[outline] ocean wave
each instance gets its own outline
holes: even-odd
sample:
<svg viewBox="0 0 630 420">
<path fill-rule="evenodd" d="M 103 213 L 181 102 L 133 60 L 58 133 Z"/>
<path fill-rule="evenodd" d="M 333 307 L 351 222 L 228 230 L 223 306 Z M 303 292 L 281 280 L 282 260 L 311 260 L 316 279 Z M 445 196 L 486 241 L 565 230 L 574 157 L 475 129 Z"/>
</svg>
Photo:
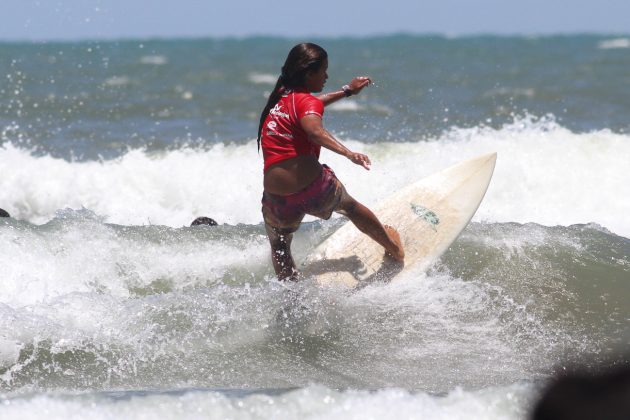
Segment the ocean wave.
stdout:
<svg viewBox="0 0 630 420">
<path fill-rule="evenodd" d="M 171 229 L 163 226 L 130 227 L 109 225 L 88 212 L 66 212 L 42 227 L 18 221 L 2 221 L 0 227 L 0 264 L 4 273 L 0 302 L 0 385 L 10 390 L 65 388 L 110 389 L 167 386 L 263 387 L 303 386 L 313 382 L 338 387 L 380 387 L 389 386 L 445 392 L 455 383 L 472 388 L 544 378 L 559 361 L 573 361 L 623 345 L 627 330 L 627 278 L 630 267 L 630 242 L 595 225 L 548 227 L 536 225 L 472 223 L 428 274 L 411 269 L 393 284 L 374 283 L 354 292 L 317 287 L 309 280 L 291 286 L 277 282 L 272 274 L 267 241 L 261 226 L 225 226 Z M 294 238 L 294 256 L 298 262 L 328 233 L 327 226 L 334 222 L 310 224 Z"/>
<path fill-rule="evenodd" d="M 598 44 L 598 49 L 621 49 L 630 48 L 630 38 L 617 38 L 613 39 L 602 41 Z"/>
<path fill-rule="evenodd" d="M 278 79 L 278 75 L 269 74 L 265 73 L 251 73 L 247 76 L 249 81 L 255 84 L 262 84 L 275 85 Z"/>
<path fill-rule="evenodd" d="M 367 144 L 349 139 L 342 139 L 352 149 L 367 153 L 373 161 L 372 171 L 363 171 L 340 156 L 324 150 L 320 159 L 330 164 L 352 194 L 367 205 L 373 205 L 393 192 L 418 179 L 463 160 L 488 152 L 499 152 L 496 169 L 487 194 L 474 220 L 565 225 L 595 222 L 625 237 L 630 236 L 630 184 L 627 173 L 627 158 L 630 154 L 630 136 L 604 130 L 585 133 L 574 133 L 548 118 L 540 119 L 524 118 L 498 129 L 486 127 L 452 128 L 439 137 L 410 142 L 378 143 Z M 38 155 L 9 143 L 0 146 L 0 169 L 6 176 L 0 180 L 0 206 L 19 219 L 41 224 L 51 220 L 59 209 L 84 207 L 105 218 L 108 222 L 125 225 L 159 224 L 174 227 L 188 225 L 197 216 L 209 216 L 221 223 L 261 224 L 260 201 L 262 190 L 262 163 L 253 141 L 243 145 L 219 143 L 206 148 L 188 147 L 156 153 L 132 150 L 115 160 L 77 162 Z"/>
<path fill-rule="evenodd" d="M 206 226 L 175 229 L 163 226 L 130 227 L 103 223 L 102 219 L 87 210 L 69 210 L 59 211 L 53 220 L 43 225 L 35 225 L 25 222 L 4 222 L 0 228 L 3 251 L 1 258 L 6 280 L 0 301 L 9 304 L 33 304 L 73 293 L 103 292 L 120 298 L 146 293 L 179 291 L 195 285 L 208 285 L 227 279 L 236 268 L 256 272 L 249 262 L 267 260 L 267 241 L 263 228 L 240 226 L 217 226 L 210 229 Z M 213 254 L 217 259 L 210 259 Z"/>
<path fill-rule="evenodd" d="M 354 112 L 359 110 L 364 109 L 358 102 L 351 100 L 341 102 L 337 102 L 329 106 L 329 110 L 332 111 L 350 111 Z"/>
<path fill-rule="evenodd" d="M 252 419 L 286 418 L 315 419 L 353 419 L 376 418 L 385 420 L 402 418 L 487 420 L 492 419 L 521 419 L 526 417 L 537 392 L 537 386 L 524 383 L 509 386 L 470 391 L 458 389 L 441 396 L 420 392 L 411 392 L 399 389 L 386 389 L 373 392 L 357 390 L 337 390 L 318 385 L 311 385 L 300 389 L 238 390 L 189 389 L 169 391 L 144 390 L 121 392 L 72 394 L 64 393 L 1 399 L 0 414 L 9 418 L 30 418 L 31 414 L 46 412 L 49 420 L 68 419 L 68 412 L 79 418 L 101 419 L 147 417 L 166 419 L 197 418 L 201 416 L 213 418 Z"/>
<path fill-rule="evenodd" d="M 113 87 L 117 87 L 124 86 L 131 84 L 131 80 L 129 77 L 125 76 L 114 76 L 105 80 L 104 83 L 105 86 Z"/>
<path fill-rule="evenodd" d="M 159 66 L 168 64 L 168 59 L 166 56 L 160 55 L 146 55 L 148 56 L 143 56 L 139 59 L 141 64 L 154 65 Z"/>
<path fill-rule="evenodd" d="M 517 88 L 500 87 L 489 90 L 482 95 L 485 97 L 503 96 L 508 97 L 519 97 L 533 98 L 536 93 L 535 89 L 531 88 Z"/>
</svg>

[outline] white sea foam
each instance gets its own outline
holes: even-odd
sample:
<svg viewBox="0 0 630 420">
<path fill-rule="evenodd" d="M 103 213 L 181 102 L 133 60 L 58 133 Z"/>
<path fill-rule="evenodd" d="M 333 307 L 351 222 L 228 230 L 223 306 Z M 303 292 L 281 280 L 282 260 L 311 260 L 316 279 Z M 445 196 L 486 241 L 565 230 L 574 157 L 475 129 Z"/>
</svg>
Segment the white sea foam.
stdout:
<svg viewBox="0 0 630 420">
<path fill-rule="evenodd" d="M 164 65 L 168 63 L 168 60 L 166 56 L 160 55 L 148 55 L 140 58 L 140 63 L 150 65 Z"/>
<path fill-rule="evenodd" d="M 192 285 L 203 285 L 222 277 L 230 267 L 246 267 L 253 263 L 266 261 L 268 254 L 265 237 L 247 237 L 233 243 L 229 239 L 217 240 L 196 236 L 198 230 L 178 231 L 163 227 L 146 227 L 136 232 L 121 231 L 120 227 L 105 225 L 95 218 L 83 217 L 82 212 L 66 211 L 67 215 L 59 215 L 53 223 L 34 230 L 21 226 L 14 229 L 3 228 L 0 243 L 1 250 L 0 263 L 4 280 L 0 303 L 19 306 L 46 301 L 74 293 L 102 292 L 118 298 L 128 298 L 131 290 L 150 286 L 161 279 L 178 279 L 165 285 L 168 290 L 181 290 Z M 154 238 L 169 238 L 168 243 L 156 242 Z"/>
<path fill-rule="evenodd" d="M 0 336 L 0 367 L 13 366 L 18 360 L 20 351 L 23 346 L 19 343 L 12 339 L 6 339 Z"/>
<path fill-rule="evenodd" d="M 532 88 L 520 88 L 501 87 L 497 88 L 494 88 L 488 91 L 483 94 L 484 97 L 502 96 L 509 97 L 521 97 L 534 98 L 536 91 Z"/>
<path fill-rule="evenodd" d="M 474 220 L 562 225 L 595 222 L 620 235 L 630 236 L 630 178 L 627 167 L 630 150 L 630 136 L 604 130 L 587 133 L 574 133 L 551 120 L 522 119 L 499 130 L 487 128 L 453 129 L 438 138 L 428 141 L 368 144 L 344 139 L 349 148 L 369 154 L 373 163 L 371 172 L 361 169 L 340 156 L 323 150 L 321 160 L 330 164 L 353 195 L 370 206 L 398 189 L 422 177 L 461 161 L 483 153 L 498 151 L 498 158 L 494 176 L 487 194 Z M 84 207 L 105 218 L 107 222 L 128 225 L 161 224 L 176 227 L 187 225 L 197 216 L 211 216 L 221 223 L 259 224 L 262 187 L 262 161 L 254 142 L 244 145 L 216 145 L 207 150 L 183 149 L 154 154 L 134 150 L 115 160 L 100 162 L 71 162 L 46 156 L 34 156 L 29 151 L 7 144 L 0 148 L 0 172 L 8 175 L 0 179 L 0 206 L 17 218 L 41 224 L 51 219 L 59 209 Z"/>
<path fill-rule="evenodd" d="M 598 48 L 603 49 L 621 49 L 630 48 L 630 38 L 618 38 L 602 41 L 598 44 Z"/>
<path fill-rule="evenodd" d="M 278 76 L 276 75 L 261 73 L 250 73 L 248 76 L 248 80 L 253 83 L 258 84 L 264 84 L 275 85 L 278 79 Z"/>
<path fill-rule="evenodd" d="M 511 386 L 469 391 L 457 389 L 444 396 L 436 396 L 424 393 L 413 393 L 398 389 L 387 389 L 374 392 L 349 390 L 341 392 L 320 386 L 312 386 L 276 395 L 259 393 L 243 396 L 229 396 L 219 392 L 200 390 L 166 393 L 153 392 L 139 393 L 59 395 L 41 395 L 3 400 L 0 409 L 0 416 L 8 418 L 39 419 L 44 412 L 48 419 L 102 419 L 153 418 L 170 419 L 193 418 L 268 419 L 369 419 L 464 419 L 468 420 L 521 419 L 527 416 L 536 391 L 534 386 L 526 384 L 516 384 Z M 130 398 L 119 398 L 126 395 Z"/>
<path fill-rule="evenodd" d="M 329 108 L 331 111 L 358 111 L 362 109 L 361 105 L 359 105 L 356 101 L 350 100 L 345 101 L 333 103 Z"/>
<path fill-rule="evenodd" d="M 109 78 L 104 81 L 104 85 L 114 87 L 124 86 L 130 84 L 131 82 L 130 78 L 126 76 L 114 76 Z"/>
<path fill-rule="evenodd" d="M 0 368 L 12 366 L 17 375 L 29 361 L 15 362 L 23 347 L 49 346 L 54 353 L 80 349 L 114 351 L 125 348 L 125 359 L 111 359 L 108 367 L 122 377 L 131 375 L 123 366 L 141 361 L 159 345 L 159 352 L 183 354 L 182 364 L 197 363 L 197 353 L 219 345 L 223 352 L 239 352 L 245 342 L 249 349 L 266 348 L 270 321 L 278 310 L 278 296 L 286 290 L 273 279 L 262 280 L 270 271 L 268 243 L 262 230 L 247 234 L 223 227 L 179 229 L 160 227 L 127 228 L 105 225 L 88 213 L 68 211 L 46 226 L 34 227 L 22 222 L 0 228 L 0 267 L 4 268 L 0 304 Z M 435 391 L 451 390 L 454 383 L 478 386 L 520 379 L 519 365 L 528 362 L 541 371 L 549 368 L 557 341 L 565 346 L 573 340 L 568 333 L 561 341 L 552 340 L 563 333 L 543 328 L 535 312 L 526 313 L 497 287 L 480 281 L 464 281 L 440 270 L 427 274 L 411 269 L 395 283 L 369 285 L 353 293 L 317 288 L 309 282 L 300 283 L 313 325 L 307 328 L 312 336 L 326 336 L 331 329 L 339 332 L 336 347 L 351 349 L 353 361 L 369 356 L 363 350 L 383 354 L 366 367 L 354 367 L 354 374 L 365 383 L 383 386 L 391 383 L 390 366 L 398 366 L 395 383 L 415 387 L 421 385 Z M 279 379 L 258 367 L 259 386 L 282 386 L 287 383 L 303 383 L 298 365 Z M 246 368 L 233 374 L 232 385 L 253 383 Z M 457 362 L 458 370 L 443 370 L 442 366 Z M 185 380 L 207 382 L 188 372 Z M 527 338 L 520 338 L 511 330 L 528 331 Z M 348 362 L 341 356 L 339 369 L 348 369 Z M 411 370 L 421 360 L 425 361 L 422 371 Z M 183 378 L 178 373 L 168 379 L 175 383 Z M 14 372 L 7 372 L 4 380 L 10 383 Z M 392 337 L 409 344 L 401 348 Z M 527 378 L 537 376 L 530 368 Z M 497 324 L 498 313 L 505 322 Z M 252 286 L 242 284 L 252 278 Z M 241 286 L 231 287 L 233 280 Z"/>
<path fill-rule="evenodd" d="M 138 150 L 130 152 L 117 160 L 101 162 L 70 162 L 48 156 L 34 157 L 28 152 L 8 145 L 0 150 L 0 171 L 13 174 L 10 179 L 5 177 L 1 186 L 10 186 L 12 191 L 0 191 L 0 201 L 8 212 L 18 218 L 40 223 L 50 220 L 58 209 L 86 207 L 112 223 L 137 225 L 160 224 L 177 227 L 188 225 L 197 216 L 209 216 L 222 223 L 256 223 L 262 189 L 260 178 L 262 171 L 255 145 L 243 146 L 225 146 L 220 144 L 207 151 L 185 149 L 153 155 Z"/>
</svg>

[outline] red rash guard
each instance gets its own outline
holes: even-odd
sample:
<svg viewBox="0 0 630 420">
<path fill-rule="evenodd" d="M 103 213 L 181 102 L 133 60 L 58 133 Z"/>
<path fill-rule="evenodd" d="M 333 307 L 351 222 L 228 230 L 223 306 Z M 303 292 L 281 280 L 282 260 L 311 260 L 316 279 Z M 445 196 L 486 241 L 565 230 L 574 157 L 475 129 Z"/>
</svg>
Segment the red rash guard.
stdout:
<svg viewBox="0 0 630 420">
<path fill-rule="evenodd" d="M 307 115 L 314 114 L 322 117 L 324 112 L 324 106 L 322 101 L 306 91 L 290 91 L 283 95 L 277 105 L 272 108 L 263 125 L 261 142 L 264 160 L 264 173 L 271 166 L 281 161 L 303 155 L 309 155 L 319 157 L 321 146 L 311 142 L 300 124 L 300 119 Z"/>
</svg>

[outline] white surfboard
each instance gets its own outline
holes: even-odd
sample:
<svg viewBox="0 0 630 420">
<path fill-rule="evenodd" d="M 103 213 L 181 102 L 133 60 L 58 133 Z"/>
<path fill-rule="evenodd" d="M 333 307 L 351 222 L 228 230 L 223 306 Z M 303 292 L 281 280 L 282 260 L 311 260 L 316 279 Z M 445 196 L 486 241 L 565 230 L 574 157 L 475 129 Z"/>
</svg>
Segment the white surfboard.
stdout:
<svg viewBox="0 0 630 420">
<path fill-rule="evenodd" d="M 351 288 L 377 280 L 392 280 L 400 273 L 412 268 L 425 271 L 444 253 L 469 222 L 483 199 L 493 173 L 496 161 L 496 153 L 490 153 L 455 165 L 401 189 L 372 209 L 383 224 L 390 225 L 398 229 L 405 251 L 404 266 L 385 257 L 384 249 L 348 222 L 322 243 L 306 259 L 301 270 L 304 274 L 313 276 L 320 285 L 344 285 Z"/>
</svg>

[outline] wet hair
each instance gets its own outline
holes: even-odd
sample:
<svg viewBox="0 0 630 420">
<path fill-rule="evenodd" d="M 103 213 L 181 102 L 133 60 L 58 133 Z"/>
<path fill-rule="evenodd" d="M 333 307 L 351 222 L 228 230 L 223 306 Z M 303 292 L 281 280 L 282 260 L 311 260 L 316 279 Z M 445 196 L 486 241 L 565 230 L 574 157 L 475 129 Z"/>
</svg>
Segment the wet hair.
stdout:
<svg viewBox="0 0 630 420">
<path fill-rule="evenodd" d="M 6 211 L 0 208 L 0 217 L 10 217 L 10 214 Z"/>
<path fill-rule="evenodd" d="M 259 151 L 262 134 L 263 124 L 270 111 L 279 101 L 285 91 L 302 87 L 304 87 L 307 73 L 314 71 L 318 71 L 327 58 L 327 53 L 321 46 L 311 43 L 302 43 L 295 46 L 291 49 L 281 70 L 281 74 L 278 79 L 276 84 L 269 97 L 266 105 L 261 114 L 257 137 L 258 149 Z"/>
<path fill-rule="evenodd" d="M 216 226 L 219 224 L 213 219 L 208 217 L 197 217 L 191 224 L 191 226 L 203 225 Z"/>
</svg>

